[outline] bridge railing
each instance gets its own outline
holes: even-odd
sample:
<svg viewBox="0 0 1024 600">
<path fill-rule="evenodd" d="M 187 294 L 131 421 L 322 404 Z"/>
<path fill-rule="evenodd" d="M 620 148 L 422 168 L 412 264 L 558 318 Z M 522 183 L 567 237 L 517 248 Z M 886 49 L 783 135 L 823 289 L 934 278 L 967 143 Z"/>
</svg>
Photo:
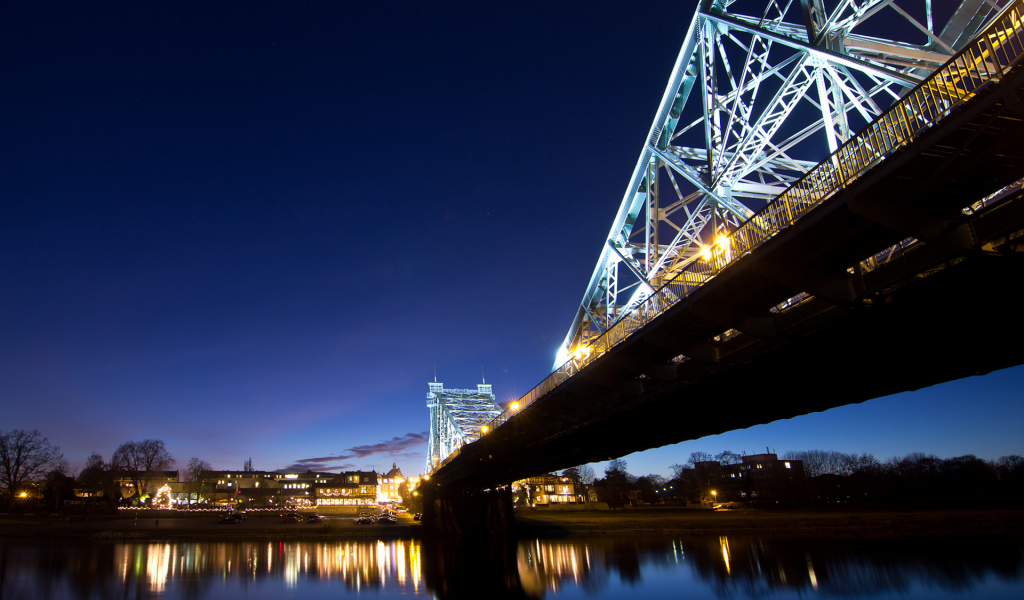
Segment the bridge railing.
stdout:
<svg viewBox="0 0 1024 600">
<path fill-rule="evenodd" d="M 557 387 L 713 278 L 725 268 L 793 224 L 803 215 L 835 194 L 991 84 L 997 83 L 1024 58 L 1024 0 L 1013 0 L 970 44 L 866 127 L 725 238 L 716 241 L 701 258 L 691 263 L 648 298 L 633 312 L 624 316 L 605 332 L 588 344 L 577 349 L 569 360 L 488 425 L 492 431 Z"/>
</svg>

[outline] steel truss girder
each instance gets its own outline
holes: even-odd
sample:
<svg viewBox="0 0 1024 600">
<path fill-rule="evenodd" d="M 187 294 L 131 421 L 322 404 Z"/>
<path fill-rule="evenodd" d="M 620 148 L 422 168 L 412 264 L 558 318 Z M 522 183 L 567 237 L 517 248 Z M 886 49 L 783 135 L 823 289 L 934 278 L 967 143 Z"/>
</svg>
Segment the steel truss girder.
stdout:
<svg viewBox="0 0 1024 600">
<path fill-rule="evenodd" d="M 724 235 L 736 228 L 766 201 L 779 194 L 911 87 L 923 79 L 979 30 L 995 10 L 991 0 L 964 0 L 941 31 L 936 31 L 930 0 L 803 0 L 762 0 L 758 11 L 744 15 L 737 7 L 758 4 L 758 0 L 702 0 L 693 16 L 652 123 L 574 320 L 555 358 L 554 371 L 569 358 L 571 349 L 589 342 L 627 314 L 647 296 Z M 882 11 L 905 26 L 893 39 L 882 39 L 855 30 Z M 906 9 L 924 3 L 926 24 L 916 21 Z"/>
</svg>

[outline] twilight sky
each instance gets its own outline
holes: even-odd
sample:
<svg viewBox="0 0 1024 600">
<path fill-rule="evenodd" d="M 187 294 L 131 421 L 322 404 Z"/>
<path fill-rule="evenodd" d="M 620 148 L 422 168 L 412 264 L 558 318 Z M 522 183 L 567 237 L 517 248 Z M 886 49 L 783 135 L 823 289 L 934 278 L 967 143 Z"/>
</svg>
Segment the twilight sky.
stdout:
<svg viewBox="0 0 1024 600">
<path fill-rule="evenodd" d="M 39 2 L 6 3 L 0 13 L 0 336 L 0 429 L 38 429 L 79 466 L 93 450 L 108 458 L 119 442 L 163 438 L 181 466 L 196 455 L 223 469 L 239 468 L 249 456 L 257 469 L 402 467 L 407 475 L 422 471 L 429 419 L 424 397 L 434 372 L 449 387 L 474 387 L 483 372 L 502 402 L 524 393 L 546 376 L 586 285 L 692 15 L 695 2 L 447 4 L 410 2 L 135 2 L 118 6 Z M 947 456 L 1024 454 L 1024 366 L 627 457 L 632 473 L 663 473 L 693 452 L 831 449 L 888 456 L 918 451 Z"/>
</svg>

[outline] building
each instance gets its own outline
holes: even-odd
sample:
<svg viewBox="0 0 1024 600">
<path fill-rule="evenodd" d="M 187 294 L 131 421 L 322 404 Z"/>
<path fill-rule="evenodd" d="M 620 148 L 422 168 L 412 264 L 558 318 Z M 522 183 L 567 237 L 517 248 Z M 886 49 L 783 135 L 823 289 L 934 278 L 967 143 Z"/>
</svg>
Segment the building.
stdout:
<svg viewBox="0 0 1024 600">
<path fill-rule="evenodd" d="M 551 474 L 547 474 L 522 480 L 513 484 L 513 490 L 521 496 L 525 491 L 530 505 L 571 504 L 586 501 L 578 497 L 573 483 L 570 478 Z"/>
<path fill-rule="evenodd" d="M 722 495 L 728 494 L 734 497 L 720 497 L 719 500 L 742 500 L 764 503 L 790 503 L 797 500 L 805 477 L 802 460 L 779 460 L 775 453 L 761 454 L 743 456 L 740 463 L 722 465 L 716 472 L 717 478 L 721 483 Z"/>
<path fill-rule="evenodd" d="M 330 480 L 316 486 L 315 491 L 315 505 L 318 511 L 324 513 L 355 513 L 366 507 L 374 507 L 384 500 L 381 488 L 384 477 L 374 471 L 354 471 L 338 474 Z"/>
<path fill-rule="evenodd" d="M 158 489 L 168 484 L 177 484 L 179 477 L 179 471 L 147 471 L 139 474 L 139 479 L 143 488 L 142 494 L 135 489 L 135 481 L 130 477 L 121 477 L 118 481 L 118 485 L 122 499 L 129 499 L 134 497 L 138 494 L 140 496 L 151 496 L 155 495 Z M 139 498 L 143 500 L 146 498 Z"/>
<path fill-rule="evenodd" d="M 400 468 L 398 468 L 396 463 L 393 463 L 392 469 L 383 475 L 381 483 L 381 494 L 385 501 L 396 502 L 402 502 L 399 492 L 400 485 L 407 480 L 403 475 Z"/>
<path fill-rule="evenodd" d="M 211 471 L 204 474 L 198 495 L 208 503 L 224 505 L 245 505 L 252 508 L 302 508 L 316 506 L 316 487 L 326 484 L 337 474 L 307 471 L 300 472 L 232 471 Z"/>
</svg>

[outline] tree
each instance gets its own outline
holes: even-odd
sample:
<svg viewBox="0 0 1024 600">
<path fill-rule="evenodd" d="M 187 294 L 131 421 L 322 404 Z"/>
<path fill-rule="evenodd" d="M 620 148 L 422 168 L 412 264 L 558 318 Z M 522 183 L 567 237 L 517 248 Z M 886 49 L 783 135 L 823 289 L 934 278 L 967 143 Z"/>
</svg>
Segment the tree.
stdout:
<svg viewBox="0 0 1024 600">
<path fill-rule="evenodd" d="M 246 461 L 244 461 L 243 466 L 243 471 L 246 472 L 250 472 L 254 471 L 254 470 L 251 457 Z"/>
<path fill-rule="evenodd" d="M 710 453 L 709 452 L 692 452 L 687 462 L 687 473 L 689 477 L 691 485 L 702 503 L 708 500 L 713 486 L 713 480 L 716 474 L 719 465 Z"/>
<path fill-rule="evenodd" d="M 185 471 L 185 480 L 189 494 L 189 503 L 191 506 L 193 495 L 197 500 L 203 492 L 203 481 L 207 473 L 213 470 L 210 463 L 197 457 L 192 457 L 187 464 Z"/>
<path fill-rule="evenodd" d="M 78 480 L 81 487 L 89 492 L 91 503 L 95 505 L 95 499 L 102 493 L 108 497 L 112 497 L 118 492 L 116 483 L 113 478 L 107 465 L 100 454 L 94 452 L 88 459 L 84 468 L 79 475 Z"/>
<path fill-rule="evenodd" d="M 3 493 L 9 497 L 14 496 L 25 483 L 42 476 L 64 459 L 57 446 L 51 444 L 36 430 L 31 431 L 16 429 L 8 432 L 0 432 L 0 482 L 3 486 Z"/>
<path fill-rule="evenodd" d="M 605 469 L 605 474 L 607 478 L 609 473 L 628 473 L 627 462 L 623 459 L 619 458 L 610 461 Z"/>
<path fill-rule="evenodd" d="M 653 504 L 657 503 L 664 498 L 663 492 L 667 482 L 663 476 L 656 474 L 649 474 L 649 475 L 638 477 L 634 483 L 640 491 L 640 496 L 642 501 L 647 504 Z"/>
<path fill-rule="evenodd" d="M 605 476 L 600 486 L 595 485 L 604 497 L 603 499 L 612 508 L 621 508 L 628 500 L 628 491 L 635 481 L 635 477 L 628 473 L 626 460 L 616 459 L 609 462 L 605 470 Z"/>
<path fill-rule="evenodd" d="M 111 460 L 111 465 L 133 484 L 135 493 L 141 501 L 144 496 L 149 495 L 149 479 L 158 471 L 165 471 L 175 464 L 175 460 L 166 449 L 163 440 L 148 439 L 140 442 L 131 441 L 121 444 L 115 451 Z"/>
<path fill-rule="evenodd" d="M 723 464 L 740 464 L 742 461 L 742 457 L 728 450 L 726 450 L 719 454 L 714 457 L 717 461 Z"/>
<path fill-rule="evenodd" d="M 828 474 L 833 475 L 848 476 L 859 469 L 875 467 L 879 464 L 871 454 L 847 454 L 836 451 L 810 450 L 808 451 L 790 451 L 783 455 L 783 460 L 802 460 L 804 472 L 807 477 L 815 477 Z"/>
<path fill-rule="evenodd" d="M 581 483 L 588 486 L 593 484 L 595 479 L 595 475 L 593 469 L 588 465 L 582 465 L 577 468 Z"/>
<path fill-rule="evenodd" d="M 594 483 L 594 476 L 593 469 L 588 465 L 582 465 L 565 469 L 560 475 L 569 478 L 573 485 L 574 489 L 574 493 L 578 496 L 586 496 L 585 488 Z"/>
<path fill-rule="evenodd" d="M 47 498 L 54 500 L 54 513 L 59 510 L 61 500 L 75 497 L 76 480 L 68 462 L 61 457 L 46 475 L 46 481 L 45 494 Z"/>
</svg>

